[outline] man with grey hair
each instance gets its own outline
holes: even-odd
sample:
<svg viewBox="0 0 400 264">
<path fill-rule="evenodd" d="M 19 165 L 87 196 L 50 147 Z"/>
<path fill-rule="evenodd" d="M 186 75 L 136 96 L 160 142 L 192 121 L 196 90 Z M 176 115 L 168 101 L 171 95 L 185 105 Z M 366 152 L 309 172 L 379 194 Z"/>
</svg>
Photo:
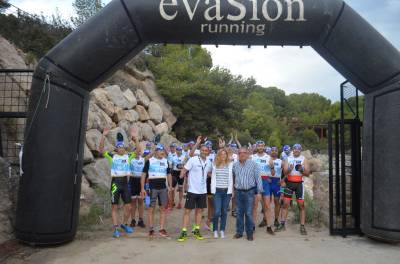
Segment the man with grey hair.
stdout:
<svg viewBox="0 0 400 264">
<path fill-rule="evenodd" d="M 236 233 L 233 238 L 238 239 L 243 237 L 244 227 L 249 241 L 254 241 L 253 232 L 254 223 L 253 216 L 253 204 L 256 195 L 258 199 L 261 199 L 261 193 L 263 193 L 263 189 L 259 166 L 249 158 L 249 152 L 247 148 L 243 147 L 239 149 L 238 156 L 239 156 L 238 161 L 234 163 L 233 170 L 235 193 L 237 210 L 236 225 Z"/>
</svg>

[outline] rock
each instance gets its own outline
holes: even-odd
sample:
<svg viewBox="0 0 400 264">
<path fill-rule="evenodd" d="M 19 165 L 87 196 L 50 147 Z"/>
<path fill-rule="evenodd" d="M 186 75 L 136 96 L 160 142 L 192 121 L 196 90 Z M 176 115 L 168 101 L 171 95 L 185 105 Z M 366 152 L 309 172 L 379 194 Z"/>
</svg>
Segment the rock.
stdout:
<svg viewBox="0 0 400 264">
<path fill-rule="evenodd" d="M 109 100 L 106 90 L 103 88 L 96 88 L 98 89 L 94 89 L 91 93 L 91 100 L 99 107 L 110 117 L 112 117 L 115 113 L 116 110 L 115 107 L 114 103 Z"/>
<path fill-rule="evenodd" d="M 152 128 L 155 133 L 156 127 L 156 126 L 153 121 L 149 120 L 148 119 L 147 124 L 149 124 Z"/>
<path fill-rule="evenodd" d="M 103 158 L 99 159 L 98 158 L 95 162 L 88 165 L 84 166 L 83 171 L 84 176 L 90 184 L 104 189 L 107 190 L 110 188 L 111 180 L 110 170 L 111 171 L 110 165 L 107 159 Z"/>
<path fill-rule="evenodd" d="M 139 114 L 134 110 L 124 110 L 120 109 L 114 116 L 114 121 L 118 123 L 122 121 L 123 120 L 125 120 L 129 122 L 135 122 L 139 120 Z"/>
<path fill-rule="evenodd" d="M 180 144 L 180 142 L 174 137 L 168 134 L 163 134 L 160 139 L 160 143 L 164 145 L 165 146 L 170 146 L 171 143 L 176 143 Z"/>
<path fill-rule="evenodd" d="M 111 145 L 115 147 L 117 140 L 117 134 L 120 133 L 122 134 L 124 141 L 125 146 L 128 146 L 130 140 L 125 130 L 120 127 L 115 127 L 117 128 L 112 129 L 107 136 L 107 138 Z"/>
<path fill-rule="evenodd" d="M 84 164 L 91 163 L 94 159 L 94 157 L 87 144 L 85 142 L 84 147 Z"/>
<path fill-rule="evenodd" d="M 143 106 L 139 105 L 137 105 L 135 109 L 136 111 L 139 115 L 139 120 L 142 121 L 146 121 L 150 119 L 150 117 L 146 110 Z"/>
<path fill-rule="evenodd" d="M 116 125 L 108 115 L 99 107 L 93 102 L 89 102 L 89 109 L 87 125 L 87 130 L 92 129 L 97 129 L 101 131 L 105 128 L 114 128 Z"/>
<path fill-rule="evenodd" d="M 13 234 L 12 219 L 14 212 L 13 204 L 11 200 L 10 193 L 10 189 L 9 189 L 11 178 L 9 178 L 9 164 L 4 159 L 0 157 L 0 244 L 12 238 Z M 17 190 L 12 190 L 15 192 Z"/>
<path fill-rule="evenodd" d="M 81 187 L 80 204 L 80 208 L 79 212 L 80 216 L 85 216 L 89 214 L 91 206 L 95 200 L 96 194 L 94 189 L 90 187 L 90 184 L 85 177 L 84 175 L 82 178 Z"/>
<path fill-rule="evenodd" d="M 149 79 L 146 79 L 143 83 L 143 90 L 150 99 L 158 104 L 161 108 L 163 113 L 163 117 L 164 119 L 167 123 L 169 127 L 173 127 L 177 120 L 175 116 L 173 115 L 171 106 L 166 103 L 164 99 L 158 92 L 155 84 L 153 80 Z"/>
<path fill-rule="evenodd" d="M 105 88 L 108 97 L 114 104 L 114 105 L 123 109 L 130 109 L 134 107 L 134 106 L 133 102 L 130 102 L 123 93 L 118 85 L 113 85 Z"/>
<path fill-rule="evenodd" d="M 150 99 L 148 97 L 143 91 L 144 90 L 138 89 L 136 92 L 136 96 L 138 103 L 139 104 L 143 106 L 148 107 L 150 103 Z"/>
<path fill-rule="evenodd" d="M 137 79 L 143 81 L 148 78 L 153 79 L 154 79 L 154 76 L 152 72 L 148 70 L 146 66 L 146 62 L 144 56 L 144 54 L 140 54 L 134 58 L 125 65 L 124 70 L 133 76 Z"/>
<path fill-rule="evenodd" d="M 16 48 L 7 40 L 1 36 L 0 37 L 0 68 L 3 69 L 25 69 L 27 68 L 27 64 L 25 62 L 24 58 L 24 54 Z"/>
<path fill-rule="evenodd" d="M 162 135 L 168 133 L 169 129 L 168 124 L 165 122 L 162 123 L 156 126 L 155 131 L 156 135 Z"/>
<path fill-rule="evenodd" d="M 131 90 L 129 89 L 128 89 L 124 91 L 123 94 L 128 101 L 132 104 L 132 105 L 131 109 L 132 108 L 137 105 L 137 100 L 135 96 Z"/>
<path fill-rule="evenodd" d="M 152 101 L 149 105 L 148 110 L 149 115 L 151 120 L 155 122 L 157 124 L 161 123 L 163 117 L 163 113 L 161 108 L 157 103 L 153 102 Z"/>
<path fill-rule="evenodd" d="M 155 135 L 152 128 L 149 124 L 145 123 L 136 123 L 140 128 L 140 130 L 143 140 L 152 141 L 154 140 L 155 136 Z"/>
<path fill-rule="evenodd" d="M 92 129 L 86 132 L 86 142 L 89 149 L 90 150 L 92 151 L 95 156 L 101 156 L 102 153 L 99 153 L 99 148 L 100 142 L 102 135 L 102 133 L 96 129 Z M 110 143 L 106 137 L 104 145 L 104 150 L 107 151 L 113 151 L 114 149 L 113 145 L 111 144 Z"/>
</svg>

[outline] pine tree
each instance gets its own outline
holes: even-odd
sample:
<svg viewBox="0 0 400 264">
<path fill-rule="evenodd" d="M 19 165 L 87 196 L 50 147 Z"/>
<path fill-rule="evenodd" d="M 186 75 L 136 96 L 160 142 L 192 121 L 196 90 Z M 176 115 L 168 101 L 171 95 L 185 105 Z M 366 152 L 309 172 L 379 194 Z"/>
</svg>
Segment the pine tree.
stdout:
<svg viewBox="0 0 400 264">
<path fill-rule="evenodd" d="M 11 6 L 9 2 L 9 0 L 0 0 L 0 13 L 2 13 L 8 8 Z"/>
<path fill-rule="evenodd" d="M 77 15 L 76 16 L 71 18 L 71 20 L 75 27 L 79 27 L 81 25 L 92 16 L 96 14 L 98 12 L 103 8 L 103 4 L 101 0 L 75 0 L 73 4 L 72 4 L 75 10 Z"/>
</svg>

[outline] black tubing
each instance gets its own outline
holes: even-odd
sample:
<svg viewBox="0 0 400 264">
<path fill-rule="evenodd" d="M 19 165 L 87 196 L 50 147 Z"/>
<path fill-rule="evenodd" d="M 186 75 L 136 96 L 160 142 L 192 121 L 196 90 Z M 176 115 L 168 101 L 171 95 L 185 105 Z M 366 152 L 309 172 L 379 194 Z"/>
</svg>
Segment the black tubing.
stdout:
<svg viewBox="0 0 400 264">
<path fill-rule="evenodd" d="M 16 227 L 17 238 L 28 243 L 39 244 L 56 244 L 72 240 L 75 236 L 78 220 L 84 137 L 88 107 L 88 93 L 144 48 L 149 43 L 227 44 L 248 45 L 310 45 L 336 69 L 362 91 L 367 94 L 363 150 L 362 205 L 362 231 L 372 236 L 400 241 L 400 228 L 392 221 L 382 219 L 387 213 L 394 219 L 400 219 L 400 211 L 394 210 L 400 206 L 400 187 L 394 166 L 399 163 L 398 157 L 389 151 L 383 151 L 379 146 L 399 146 L 400 136 L 395 132 L 400 126 L 398 120 L 387 117 L 387 113 L 400 114 L 395 105 L 399 88 L 400 62 L 400 53 L 369 24 L 341 0 L 292 0 L 291 10 L 285 0 L 258 0 L 256 16 L 253 12 L 252 1 L 220 0 L 220 20 L 207 21 L 205 14 L 209 7 L 204 0 L 200 0 L 195 12 L 196 1 L 177 0 L 174 6 L 174 0 L 114 0 L 99 13 L 73 32 L 49 52 L 40 62 L 36 70 L 32 84 L 23 161 L 24 174 L 20 182 Z M 378 188 L 379 193 L 390 193 L 390 198 L 384 199 L 372 188 Z M 217 7 L 208 12 L 208 16 L 216 16 Z M 380 91 L 390 91 L 389 95 L 381 96 Z M 375 167 L 385 165 L 386 169 L 381 171 Z M 374 156 L 376 147 L 379 151 L 379 158 Z M 262 9 L 265 2 L 270 3 L 266 7 L 263 14 Z M 240 8 L 247 10 L 242 18 Z M 43 90 L 48 84 L 50 78 L 50 89 Z M 165 19 L 161 16 L 160 9 L 164 12 Z M 386 159 L 394 163 L 382 162 Z M 304 18 L 301 11 L 304 5 Z M 209 1 L 212 5 L 217 1 Z M 219 32 L 213 33 L 216 28 Z"/>
</svg>

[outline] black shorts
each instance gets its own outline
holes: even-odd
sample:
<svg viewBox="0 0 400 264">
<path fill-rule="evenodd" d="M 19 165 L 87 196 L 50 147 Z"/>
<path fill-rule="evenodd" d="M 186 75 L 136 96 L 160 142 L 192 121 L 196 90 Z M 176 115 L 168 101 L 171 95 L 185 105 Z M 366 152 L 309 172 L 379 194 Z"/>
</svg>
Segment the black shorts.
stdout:
<svg viewBox="0 0 400 264">
<path fill-rule="evenodd" d="M 303 203 L 304 201 L 304 183 L 302 182 L 288 182 L 287 181 L 286 186 L 284 189 L 284 199 L 287 200 L 291 200 L 293 196 L 294 193 L 296 197 L 298 203 Z"/>
<path fill-rule="evenodd" d="M 129 204 L 131 201 L 131 195 L 129 189 L 128 177 L 113 177 L 112 179 L 110 193 L 111 191 L 111 203 L 114 205 L 119 204 L 119 200 L 121 197 L 124 203 L 125 204 Z"/>
<path fill-rule="evenodd" d="M 202 209 L 207 208 L 207 194 L 196 194 L 188 192 L 186 196 L 185 209 L 197 209 L 195 208 Z"/>
<path fill-rule="evenodd" d="M 140 197 L 141 187 L 141 178 L 139 177 L 130 177 L 129 182 L 129 187 L 130 193 L 132 198 L 138 198 Z"/>
<path fill-rule="evenodd" d="M 207 177 L 207 193 L 208 195 L 212 195 L 211 188 L 211 177 Z"/>
<path fill-rule="evenodd" d="M 172 171 L 172 186 L 174 189 L 177 185 L 179 186 L 183 186 L 184 182 L 184 178 L 180 178 L 180 171 L 174 171 L 176 170 Z"/>
</svg>

